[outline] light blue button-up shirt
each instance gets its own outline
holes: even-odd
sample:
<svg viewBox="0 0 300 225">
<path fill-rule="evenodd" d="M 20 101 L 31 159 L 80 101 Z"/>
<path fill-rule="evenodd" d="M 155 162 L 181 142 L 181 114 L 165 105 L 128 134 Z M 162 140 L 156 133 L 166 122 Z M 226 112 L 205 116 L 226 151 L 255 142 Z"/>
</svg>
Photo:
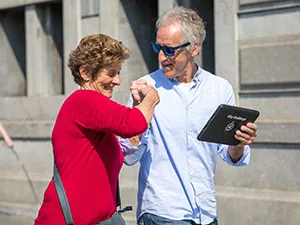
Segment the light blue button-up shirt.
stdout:
<svg viewBox="0 0 300 225">
<path fill-rule="evenodd" d="M 234 92 L 231 85 L 224 79 L 216 76 L 200 68 L 194 76 L 193 82 L 188 91 L 183 91 L 176 79 L 169 79 L 164 76 L 161 69 L 143 77 L 159 91 L 160 103 L 156 106 L 154 115 L 148 130 L 143 135 L 140 144 L 136 147 L 131 146 L 129 141 L 125 139 L 119 139 L 125 155 L 125 164 L 132 165 L 140 160 L 137 214 L 138 219 L 144 213 L 149 213 L 175 220 L 192 220 L 197 223 L 208 224 L 216 218 L 216 197 L 214 179 L 217 153 L 225 162 L 235 166 L 243 166 L 248 164 L 250 159 L 250 149 L 247 145 L 241 158 L 237 163 L 232 163 L 228 153 L 228 146 L 219 144 L 198 141 L 197 136 L 217 107 L 221 104 L 235 105 Z M 131 98 L 128 105 L 132 105 Z"/>
</svg>

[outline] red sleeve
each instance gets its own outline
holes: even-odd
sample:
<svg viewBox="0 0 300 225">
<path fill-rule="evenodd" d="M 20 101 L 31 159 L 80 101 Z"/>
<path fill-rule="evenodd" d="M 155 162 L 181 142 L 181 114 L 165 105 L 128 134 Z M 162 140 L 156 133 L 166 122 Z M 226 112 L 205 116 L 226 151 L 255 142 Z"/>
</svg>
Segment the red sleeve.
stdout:
<svg viewBox="0 0 300 225">
<path fill-rule="evenodd" d="M 95 91 L 85 90 L 78 90 L 70 96 L 66 105 L 70 114 L 71 119 L 81 126 L 90 129 L 100 131 L 111 132 L 115 134 L 124 138 L 135 136 L 144 132 L 147 128 L 147 123 L 143 115 L 139 109 L 135 108 L 131 108 L 121 105 L 101 94 Z"/>
</svg>

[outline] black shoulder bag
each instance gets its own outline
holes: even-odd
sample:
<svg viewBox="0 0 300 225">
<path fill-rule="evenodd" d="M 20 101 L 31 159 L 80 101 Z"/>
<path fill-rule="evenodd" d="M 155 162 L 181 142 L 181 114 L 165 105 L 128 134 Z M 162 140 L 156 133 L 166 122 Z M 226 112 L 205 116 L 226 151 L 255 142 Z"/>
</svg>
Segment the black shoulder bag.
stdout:
<svg viewBox="0 0 300 225">
<path fill-rule="evenodd" d="M 54 163 L 54 182 L 56 190 L 63 213 L 64 217 L 65 220 L 67 225 L 72 225 L 74 224 L 70 208 L 64 188 L 55 162 Z M 123 209 L 121 209 L 113 214 L 111 218 L 107 220 L 97 223 L 97 225 L 126 225 L 126 224 L 120 213 L 127 211 L 132 210 L 132 206 L 128 206 Z M 119 185 L 118 183 L 117 194 L 117 206 L 121 206 L 121 204 L 119 192 Z"/>
</svg>

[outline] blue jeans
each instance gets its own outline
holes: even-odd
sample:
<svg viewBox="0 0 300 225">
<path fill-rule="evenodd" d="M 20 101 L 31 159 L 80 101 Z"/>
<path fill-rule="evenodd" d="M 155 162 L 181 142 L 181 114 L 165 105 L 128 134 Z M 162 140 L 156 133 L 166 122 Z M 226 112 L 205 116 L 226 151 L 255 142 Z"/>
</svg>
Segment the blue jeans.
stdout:
<svg viewBox="0 0 300 225">
<path fill-rule="evenodd" d="M 153 214 L 145 213 L 140 217 L 138 221 L 138 225 L 198 225 L 200 224 L 196 224 L 194 221 L 190 220 L 173 220 L 158 216 Z M 206 225 L 218 225 L 217 219 L 215 219 L 212 223 Z"/>
</svg>

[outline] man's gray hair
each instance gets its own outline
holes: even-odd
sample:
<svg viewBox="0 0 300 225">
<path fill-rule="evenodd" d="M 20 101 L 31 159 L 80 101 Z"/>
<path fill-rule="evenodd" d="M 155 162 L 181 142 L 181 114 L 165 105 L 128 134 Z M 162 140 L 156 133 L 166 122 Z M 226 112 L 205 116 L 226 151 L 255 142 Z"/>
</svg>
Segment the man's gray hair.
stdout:
<svg viewBox="0 0 300 225">
<path fill-rule="evenodd" d="M 182 38 L 184 42 L 190 42 L 192 47 L 193 46 L 194 46 L 195 41 L 201 45 L 205 39 L 206 35 L 205 27 L 204 23 L 202 19 L 197 13 L 197 12 L 189 8 L 185 8 L 181 6 L 177 6 L 165 12 L 160 16 L 156 22 L 156 26 L 157 30 L 161 27 L 168 24 L 173 23 L 179 22 L 181 24 Z"/>
</svg>

